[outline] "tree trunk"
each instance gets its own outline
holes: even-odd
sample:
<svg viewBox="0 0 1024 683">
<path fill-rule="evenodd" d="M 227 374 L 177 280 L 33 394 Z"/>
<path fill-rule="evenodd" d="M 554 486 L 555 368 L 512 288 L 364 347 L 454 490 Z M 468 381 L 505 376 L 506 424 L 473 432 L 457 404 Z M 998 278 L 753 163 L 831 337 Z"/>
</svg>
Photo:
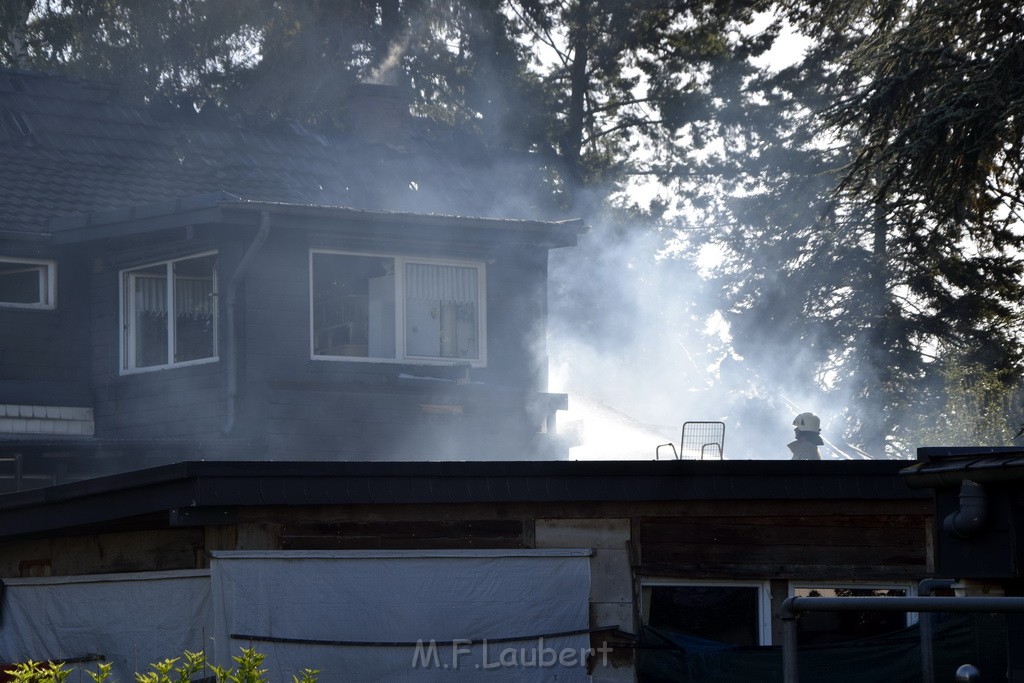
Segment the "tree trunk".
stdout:
<svg viewBox="0 0 1024 683">
<path fill-rule="evenodd" d="M 569 73 L 569 93 L 565 132 L 561 144 L 561 154 L 566 167 L 573 193 L 581 187 L 583 183 L 581 160 L 586 117 L 586 96 L 589 84 L 588 80 L 589 48 L 592 41 L 591 31 L 592 27 L 589 0 L 579 0 L 572 11 L 573 15 L 570 43 L 572 48 L 572 60 Z"/>
<path fill-rule="evenodd" d="M 7 39 L 10 46 L 13 64 L 16 68 L 27 70 L 32 66 L 28 50 L 28 41 L 27 37 L 29 17 L 34 4 L 34 0 L 22 0 L 19 4 L 12 3 L 7 12 L 10 26 L 7 32 Z"/>
</svg>

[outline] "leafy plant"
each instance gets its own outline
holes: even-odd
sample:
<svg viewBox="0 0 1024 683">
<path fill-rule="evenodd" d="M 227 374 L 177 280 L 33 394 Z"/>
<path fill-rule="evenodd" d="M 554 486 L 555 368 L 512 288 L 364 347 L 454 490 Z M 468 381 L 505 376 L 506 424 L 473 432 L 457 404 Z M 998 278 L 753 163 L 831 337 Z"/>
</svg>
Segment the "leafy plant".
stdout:
<svg viewBox="0 0 1024 683">
<path fill-rule="evenodd" d="M 136 683 L 189 683 L 193 677 L 209 669 L 214 675 L 217 683 L 268 683 L 267 669 L 261 668 L 266 656 L 253 648 L 241 648 L 241 654 L 232 658 L 237 666 L 228 668 L 208 664 L 205 653 L 185 651 L 181 657 L 167 659 L 149 664 L 152 671 L 134 674 Z M 11 683 L 65 683 L 73 671 L 60 662 L 37 662 L 30 660 L 3 672 L 11 677 Z M 112 663 L 100 662 L 97 671 L 85 671 L 95 683 L 102 683 L 111 678 Z M 305 668 L 300 674 L 291 676 L 293 683 L 317 683 L 320 670 Z"/>
<path fill-rule="evenodd" d="M 264 675 L 268 670 L 260 668 L 267 655 L 258 652 L 253 648 L 241 648 L 241 655 L 232 658 L 238 666 L 227 669 L 217 666 L 211 666 L 218 683 L 268 683 Z"/>
<path fill-rule="evenodd" d="M 302 678 L 292 675 L 293 683 L 317 683 L 319 672 L 321 671 L 307 668 L 302 671 Z"/>
<path fill-rule="evenodd" d="M 191 680 L 192 676 L 203 671 L 206 665 L 205 653 L 185 651 L 183 655 L 185 662 L 178 668 L 173 667 L 181 658 L 167 659 L 150 665 L 155 671 L 143 674 L 135 673 L 136 683 L 176 683 L 172 680 L 171 673 L 177 674 L 177 683 L 186 683 Z"/>
<path fill-rule="evenodd" d="M 106 662 L 108 663 L 99 663 L 97 672 L 86 671 L 95 683 L 101 683 L 109 678 L 111 674 L 112 663 Z"/>
<path fill-rule="evenodd" d="M 73 671 L 66 668 L 63 662 L 37 662 L 30 660 L 27 662 L 19 664 L 14 667 L 16 668 L 3 672 L 12 677 L 12 683 L 64 683 Z"/>
</svg>

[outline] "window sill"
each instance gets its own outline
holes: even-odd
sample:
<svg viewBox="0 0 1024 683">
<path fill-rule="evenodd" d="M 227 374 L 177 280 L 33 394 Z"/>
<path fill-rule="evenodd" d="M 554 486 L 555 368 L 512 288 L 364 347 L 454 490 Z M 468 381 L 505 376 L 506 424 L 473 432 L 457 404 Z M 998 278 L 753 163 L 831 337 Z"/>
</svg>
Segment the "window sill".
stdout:
<svg viewBox="0 0 1024 683">
<path fill-rule="evenodd" d="M 154 372 L 206 365 L 219 362 L 219 356 L 180 363 L 129 369 L 122 369 L 119 375 L 124 376 L 145 374 Z"/>
</svg>

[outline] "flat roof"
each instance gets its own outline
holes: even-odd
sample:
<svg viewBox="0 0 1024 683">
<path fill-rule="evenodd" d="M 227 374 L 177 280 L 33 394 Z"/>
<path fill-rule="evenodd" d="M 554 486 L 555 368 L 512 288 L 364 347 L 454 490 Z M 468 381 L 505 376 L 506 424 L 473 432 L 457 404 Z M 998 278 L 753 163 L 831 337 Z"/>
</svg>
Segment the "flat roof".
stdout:
<svg viewBox="0 0 1024 683">
<path fill-rule="evenodd" d="M 670 461 L 297 462 L 289 461 L 190 461 L 31 490 L 0 495 L 0 538 L 55 532 L 160 513 L 182 516 L 237 507 L 278 506 L 510 503 L 698 501 L 705 500 L 876 500 L 931 499 L 930 492 L 911 489 L 899 474 L 906 461 Z"/>
</svg>

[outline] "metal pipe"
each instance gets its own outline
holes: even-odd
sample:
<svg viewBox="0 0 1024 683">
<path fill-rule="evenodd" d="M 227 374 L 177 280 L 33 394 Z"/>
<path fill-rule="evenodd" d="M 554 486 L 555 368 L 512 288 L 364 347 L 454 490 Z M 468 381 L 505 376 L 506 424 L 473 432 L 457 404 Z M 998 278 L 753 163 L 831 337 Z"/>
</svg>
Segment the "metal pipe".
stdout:
<svg viewBox="0 0 1024 683">
<path fill-rule="evenodd" d="M 268 211 L 262 211 L 260 215 L 259 230 L 236 268 L 229 283 L 226 299 L 226 318 L 227 338 L 225 346 L 226 384 L 226 420 L 223 429 L 224 434 L 232 433 L 235 425 L 236 401 L 238 391 L 237 346 L 235 327 L 236 323 L 237 292 L 253 259 L 269 235 L 270 215 Z"/>
<path fill-rule="evenodd" d="M 985 526 L 987 519 L 987 496 L 983 486 L 970 480 L 964 479 L 961 485 L 958 510 L 946 516 L 943 523 L 943 530 L 959 538 L 971 538 L 977 535 Z"/>
<path fill-rule="evenodd" d="M 935 612 L 970 613 L 1024 613 L 1024 597 L 853 597 L 837 598 L 815 597 L 792 597 L 786 599 L 782 604 L 780 616 L 786 626 L 784 630 L 783 657 L 783 683 L 799 683 L 796 619 L 800 612 L 856 611 Z"/>
<path fill-rule="evenodd" d="M 798 639 L 796 614 L 794 613 L 790 616 L 782 616 L 784 631 L 783 636 L 783 683 L 799 683 L 798 656 L 798 647 L 797 643 Z"/>
<path fill-rule="evenodd" d="M 934 668 L 933 635 L 934 618 L 932 612 L 925 612 L 920 615 L 919 620 L 920 649 L 922 664 L 922 683 L 934 683 Z M 951 588 L 955 581 L 948 579 L 924 579 L 918 583 L 918 597 L 929 597 L 936 588 Z"/>
<path fill-rule="evenodd" d="M 907 612 L 945 612 L 968 613 L 991 612 L 1024 613 L 1024 597 L 971 597 L 842 597 L 838 598 L 816 597 L 789 597 L 783 604 L 783 611 L 790 610 L 794 613 L 836 611 L 884 611 Z"/>
</svg>

